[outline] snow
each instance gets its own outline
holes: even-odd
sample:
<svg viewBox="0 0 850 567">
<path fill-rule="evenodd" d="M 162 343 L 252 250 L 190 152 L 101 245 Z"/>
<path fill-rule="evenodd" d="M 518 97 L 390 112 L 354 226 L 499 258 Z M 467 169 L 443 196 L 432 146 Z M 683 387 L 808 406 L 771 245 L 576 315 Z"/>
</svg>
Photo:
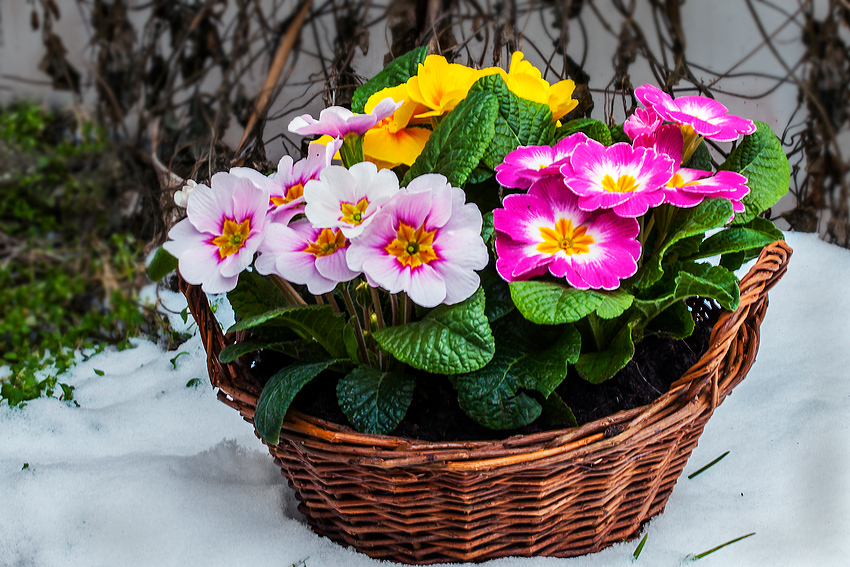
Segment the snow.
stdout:
<svg viewBox="0 0 850 567">
<path fill-rule="evenodd" d="M 205 356 L 197 335 L 179 348 L 187 353 L 178 357 L 143 339 L 130 351 L 101 353 L 77 364 L 68 381 L 76 386 L 79 409 L 54 399 L 33 400 L 22 410 L 0 405 L 0 566 L 287 566 L 304 561 L 307 567 L 378 565 L 376 561 L 313 534 L 297 511 L 293 494 L 250 426 L 235 411 L 218 402 L 207 381 L 196 387 L 185 386 L 192 378 L 206 379 Z M 755 531 L 755 535 L 700 559 L 700 566 L 837 566 L 850 564 L 850 382 L 850 350 L 842 345 L 850 336 L 850 294 L 846 293 L 850 270 L 850 251 L 825 244 L 812 235 L 788 233 L 788 243 L 796 250 L 784 279 L 772 290 L 758 358 L 748 376 L 712 417 L 663 514 L 646 525 L 647 543 L 637 562 L 631 558 L 639 540 L 613 546 L 597 554 L 573 559 L 507 558 L 490 562 L 497 567 L 682 565 L 688 557 Z M 685 477 L 728 450 L 728 457 L 690 481 Z M 167 296 L 172 308 L 179 312 L 181 296 Z"/>
</svg>

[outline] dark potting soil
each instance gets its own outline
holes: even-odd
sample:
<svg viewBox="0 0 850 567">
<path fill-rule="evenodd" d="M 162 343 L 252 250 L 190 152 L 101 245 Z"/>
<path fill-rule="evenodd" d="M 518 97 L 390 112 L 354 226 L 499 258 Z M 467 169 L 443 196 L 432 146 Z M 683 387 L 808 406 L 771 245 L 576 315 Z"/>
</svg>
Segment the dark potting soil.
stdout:
<svg viewBox="0 0 850 567">
<path fill-rule="evenodd" d="M 685 340 L 676 340 L 657 335 L 648 335 L 637 344 L 634 358 L 615 377 L 596 385 L 584 381 L 571 366 L 568 376 L 556 391 L 570 408 L 580 425 L 618 412 L 648 404 L 657 399 L 701 357 L 708 347 L 711 330 L 720 312 L 719 308 L 697 300 L 690 303 L 695 321 L 695 332 Z M 392 435 L 434 441 L 503 439 L 518 434 L 526 434 L 566 427 L 570 425 L 545 419 L 545 414 L 529 425 L 519 429 L 496 431 L 483 427 L 467 416 L 459 407 L 455 390 L 449 380 L 443 376 L 427 374 L 418 378 L 413 400 L 406 416 Z M 350 425 L 337 403 L 335 391 L 338 378 L 328 373 L 317 378 L 303 388 L 294 401 L 293 406 L 307 414 L 339 424 Z"/>
</svg>

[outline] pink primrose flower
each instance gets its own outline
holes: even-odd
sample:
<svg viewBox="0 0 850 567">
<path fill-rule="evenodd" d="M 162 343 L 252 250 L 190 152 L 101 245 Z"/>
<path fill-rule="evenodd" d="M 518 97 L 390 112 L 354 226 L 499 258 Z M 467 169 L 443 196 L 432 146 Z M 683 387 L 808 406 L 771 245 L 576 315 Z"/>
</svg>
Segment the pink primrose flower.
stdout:
<svg viewBox="0 0 850 567">
<path fill-rule="evenodd" d="M 255 262 L 255 268 L 262 275 L 275 274 L 290 282 L 307 286 L 310 293 L 318 295 L 332 291 L 339 282 L 348 281 L 358 276 L 358 272 L 351 271 L 347 266 L 346 257 L 349 242 L 338 229 L 320 228 L 313 227 L 308 220 L 302 219 L 288 225 L 274 222 L 267 227 L 267 235 L 259 249 L 260 254 Z"/>
<path fill-rule="evenodd" d="M 742 134 L 752 134 L 756 128 L 752 121 L 733 115 L 727 114 L 728 109 L 716 100 L 701 96 L 687 96 L 674 99 L 657 87 L 647 84 L 636 88 L 635 93 L 639 100 L 645 105 L 652 108 L 662 119 L 685 126 L 690 126 L 697 134 L 713 140 L 726 142 L 735 140 Z"/>
<path fill-rule="evenodd" d="M 474 271 L 484 269 L 489 258 L 486 246 L 481 238 L 482 216 L 475 204 L 465 204 L 465 194 L 461 189 L 451 186 L 443 175 L 427 174 L 418 177 L 393 197 L 376 215 L 374 220 L 352 244 L 347 255 L 349 269 L 364 272 L 370 285 L 382 287 L 392 293 L 403 291 L 416 303 L 424 307 L 433 307 L 441 303 L 454 304 L 469 298 L 479 288 L 480 278 Z"/>
<path fill-rule="evenodd" d="M 399 189 L 398 177 L 389 169 L 378 170 L 375 164 L 368 162 L 360 162 L 347 169 L 340 166 L 329 166 L 321 171 L 318 179 L 311 180 L 305 185 L 304 194 L 306 202 L 305 213 L 313 225 L 320 228 L 340 228 L 347 238 L 355 238 L 369 225 L 375 214 Z"/>
<path fill-rule="evenodd" d="M 187 206 L 187 218 L 176 224 L 169 232 L 169 240 L 162 247 L 178 259 L 180 273 L 189 284 L 200 285 L 206 293 L 222 293 L 232 290 L 237 284 L 238 276 L 251 262 L 262 240 L 267 224 L 268 192 L 258 187 L 248 180 L 221 171 L 212 177 L 210 187 L 198 184 L 189 195 Z"/>
<path fill-rule="evenodd" d="M 561 166 L 560 171 L 568 188 L 578 196 L 578 206 L 583 210 L 611 209 L 620 217 L 635 217 L 645 214 L 650 207 L 659 206 L 664 200 L 664 188 L 673 176 L 674 162 L 669 156 L 656 153 L 652 148 L 634 147 L 626 143 L 617 143 L 608 147 L 590 139 L 583 144 L 577 146 L 568 162 Z"/>
<path fill-rule="evenodd" d="M 638 108 L 632 115 L 623 125 L 623 130 L 630 139 L 634 141 L 642 137 L 652 137 L 658 128 L 662 124 L 663 120 L 651 106 L 647 108 Z"/>
<path fill-rule="evenodd" d="M 642 137 L 634 142 L 635 147 L 650 147 L 658 153 L 666 155 L 674 160 L 674 174 L 663 190 L 665 196 L 664 202 L 683 208 L 696 206 L 706 198 L 726 198 L 733 202 L 733 212 L 744 212 L 744 205 L 741 200 L 749 191 L 746 177 L 738 173 L 726 171 L 720 171 L 715 174 L 705 171 L 681 167 L 684 140 L 681 130 L 677 125 L 667 124 L 660 127 L 653 137 Z"/>
<path fill-rule="evenodd" d="M 320 172 L 331 164 L 334 155 L 342 144 L 342 140 L 335 139 L 326 145 L 317 143 L 310 143 L 308 151 L 308 156 L 294 163 L 290 156 L 284 156 L 279 162 L 277 171 L 267 177 L 254 169 L 241 167 L 231 169 L 230 173 L 250 180 L 260 187 L 268 190 L 270 195 L 269 206 L 275 222 L 283 222 L 287 219 L 304 210 L 304 187 L 308 181 L 318 178 Z"/>
<path fill-rule="evenodd" d="M 377 104 L 370 114 L 356 114 L 347 109 L 337 106 L 331 106 L 321 111 L 318 121 L 312 118 L 308 113 L 295 118 L 289 124 L 288 131 L 304 136 L 317 134 L 321 135 L 328 135 L 334 138 L 342 139 L 348 134 L 362 135 L 371 128 L 390 116 L 401 106 L 402 102 L 396 103 L 392 97 L 387 97 Z"/>
<path fill-rule="evenodd" d="M 559 179 L 549 178 L 534 184 L 527 194 L 510 195 L 504 199 L 504 208 L 494 210 L 494 223 L 496 231 L 497 271 L 505 281 L 518 281 L 549 272 L 555 277 L 564 278 L 572 286 L 579 289 L 616 289 L 622 280 L 636 273 L 641 247 L 636 238 L 640 230 L 637 219 L 620 217 L 610 211 L 599 210 L 594 212 L 583 211 L 578 205 L 578 197 L 565 189 Z"/>
<path fill-rule="evenodd" d="M 572 154 L 576 146 L 584 142 L 588 139 L 585 134 L 578 132 L 562 139 L 553 146 L 522 146 L 506 155 L 504 161 L 496 166 L 496 179 L 502 185 L 506 187 L 528 189 L 534 182 L 547 177 L 560 175 L 559 168 Z"/>
</svg>

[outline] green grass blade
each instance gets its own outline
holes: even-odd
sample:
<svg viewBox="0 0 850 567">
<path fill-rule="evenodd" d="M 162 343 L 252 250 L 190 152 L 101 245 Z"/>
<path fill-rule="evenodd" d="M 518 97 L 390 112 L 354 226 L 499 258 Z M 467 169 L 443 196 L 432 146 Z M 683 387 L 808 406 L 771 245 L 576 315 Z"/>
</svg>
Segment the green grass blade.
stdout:
<svg viewBox="0 0 850 567">
<path fill-rule="evenodd" d="M 739 537 L 729 541 L 716 547 L 692 557 L 690 557 L 690 561 L 695 561 L 705 557 L 729 545 L 733 544 L 737 542 L 755 535 L 755 532 Z"/>
<path fill-rule="evenodd" d="M 709 463 L 693 473 L 687 476 L 688 479 L 692 479 L 694 478 L 711 467 L 716 464 L 728 455 L 730 451 L 727 451 Z"/>
<path fill-rule="evenodd" d="M 643 537 L 640 542 L 633 554 L 633 561 L 636 561 L 639 557 L 644 547 L 648 537 L 648 533 L 643 536 Z"/>
</svg>

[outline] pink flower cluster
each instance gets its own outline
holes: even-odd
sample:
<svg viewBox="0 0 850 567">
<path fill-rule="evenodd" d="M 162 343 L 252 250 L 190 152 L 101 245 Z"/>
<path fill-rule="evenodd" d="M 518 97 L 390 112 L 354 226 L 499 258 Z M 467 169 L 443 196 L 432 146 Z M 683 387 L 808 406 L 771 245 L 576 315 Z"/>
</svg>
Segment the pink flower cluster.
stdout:
<svg viewBox="0 0 850 567">
<path fill-rule="evenodd" d="M 496 168 L 496 178 L 503 186 L 529 190 L 523 194 L 509 195 L 504 202 L 504 208 L 493 211 L 496 232 L 497 270 L 506 281 L 519 281 L 548 272 L 579 289 L 616 289 L 622 280 L 636 273 L 641 247 L 636 239 L 641 228 L 637 219 L 664 202 L 679 207 L 694 207 L 707 198 L 725 198 L 731 200 L 735 213 L 745 210 L 741 200 L 749 191 L 746 176 L 726 171 L 714 173 L 681 167 L 690 143 L 692 153 L 700 139 L 696 135 L 721 141 L 730 141 L 756 130 L 752 122 L 726 113 L 726 108 L 710 98 L 686 97 L 675 100 L 656 87 L 644 85 L 635 92 L 646 108 L 638 109 L 623 126 L 632 143 L 617 143 L 607 147 L 579 133 L 566 137 L 552 147 L 521 147 L 509 154 Z"/>
<path fill-rule="evenodd" d="M 474 204 L 466 204 L 463 190 L 451 186 L 443 175 L 430 174 L 417 177 L 407 188 L 400 188 L 397 176 L 390 170 L 378 170 L 374 164 L 364 161 L 347 169 L 330 163 L 336 147 L 321 147 L 296 164 L 284 157 L 277 172 L 268 177 L 245 167 L 214 175 L 210 185 L 196 185 L 187 198 L 187 218 L 172 227 L 165 249 L 178 258 L 180 274 L 190 283 L 202 286 L 207 293 L 227 292 L 236 286 L 239 274 L 252 263 L 259 274 L 277 276 L 295 284 L 306 285 L 310 293 L 318 295 L 332 291 L 338 283 L 350 281 L 362 273 L 370 285 L 384 288 L 391 293 L 406 292 L 413 301 L 425 307 L 457 303 L 471 296 L 480 284 L 475 270 L 483 269 L 490 258 L 481 236 L 482 215 Z"/>
</svg>

